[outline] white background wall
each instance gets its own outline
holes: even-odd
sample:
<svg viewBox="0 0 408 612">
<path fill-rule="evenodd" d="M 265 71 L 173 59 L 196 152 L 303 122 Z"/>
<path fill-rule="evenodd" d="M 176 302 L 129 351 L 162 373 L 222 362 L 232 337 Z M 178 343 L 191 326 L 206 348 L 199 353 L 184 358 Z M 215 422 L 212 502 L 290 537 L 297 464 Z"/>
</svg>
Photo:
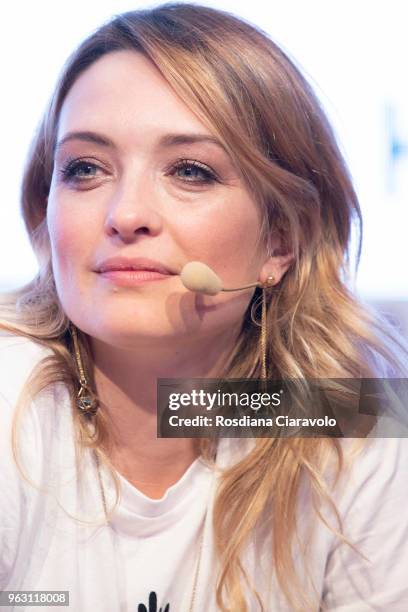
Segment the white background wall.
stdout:
<svg viewBox="0 0 408 612">
<path fill-rule="evenodd" d="M 364 217 L 363 253 L 357 280 L 357 290 L 364 298 L 390 303 L 408 301 L 408 151 L 408 95 L 406 60 L 408 56 L 408 38 L 406 34 L 406 2 L 395 0 L 382 1 L 354 0 L 299 0 L 239 1 L 220 0 L 202 3 L 233 11 L 261 27 L 290 55 L 312 84 L 323 103 L 336 131 L 340 145 L 348 162 L 361 203 Z M 1 157 L 2 200 L 0 210 L 0 289 L 17 286 L 33 277 L 37 268 L 19 213 L 19 194 L 22 169 L 29 143 L 63 63 L 74 48 L 86 35 L 114 13 L 150 5 L 136 1 L 104 0 L 89 3 L 72 0 L 68 3 L 37 0 L 4 4 L 1 15 L 0 58 L 1 86 L 0 110 L 2 142 Z M 401 152 L 392 159 L 390 126 L 394 122 L 394 149 Z"/>
</svg>

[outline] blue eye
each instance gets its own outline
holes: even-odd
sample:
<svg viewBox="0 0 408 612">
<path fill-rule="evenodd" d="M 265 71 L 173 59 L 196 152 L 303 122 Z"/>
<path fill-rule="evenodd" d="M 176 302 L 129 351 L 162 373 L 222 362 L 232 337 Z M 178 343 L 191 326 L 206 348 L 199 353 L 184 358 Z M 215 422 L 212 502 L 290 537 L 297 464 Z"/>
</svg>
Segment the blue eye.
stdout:
<svg viewBox="0 0 408 612">
<path fill-rule="evenodd" d="M 96 176 L 88 171 L 98 169 L 98 166 L 90 162 L 77 160 L 70 160 L 67 164 L 62 167 L 60 171 L 62 176 L 62 180 L 66 182 L 73 181 L 80 181 L 92 179 Z M 79 169 L 80 170 L 84 171 L 84 174 L 78 174 Z"/>
<path fill-rule="evenodd" d="M 180 159 L 170 168 L 168 174 L 176 177 L 180 180 L 186 183 L 208 185 L 219 181 L 216 174 L 207 166 L 196 160 Z M 63 182 L 76 184 L 90 182 L 92 179 L 97 178 L 97 170 L 104 170 L 95 163 L 89 161 L 77 159 L 69 159 L 60 170 L 60 174 Z M 179 173 L 185 171 L 184 177 Z"/>
<path fill-rule="evenodd" d="M 196 182 L 204 184 L 210 184 L 216 182 L 217 178 L 215 174 L 206 166 L 195 160 L 187 160 L 183 159 L 178 161 L 173 167 L 176 173 L 180 170 L 188 170 L 187 179 L 181 179 L 187 182 Z M 195 177 L 197 177 L 197 171 L 203 178 L 200 179 L 195 181 Z"/>
</svg>

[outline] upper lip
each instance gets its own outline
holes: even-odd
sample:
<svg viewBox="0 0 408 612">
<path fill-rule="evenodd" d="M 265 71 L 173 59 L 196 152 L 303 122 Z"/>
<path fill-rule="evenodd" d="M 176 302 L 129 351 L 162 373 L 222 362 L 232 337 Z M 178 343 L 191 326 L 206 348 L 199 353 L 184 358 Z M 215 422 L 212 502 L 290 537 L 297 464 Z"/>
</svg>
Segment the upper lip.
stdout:
<svg viewBox="0 0 408 612">
<path fill-rule="evenodd" d="M 171 270 L 165 265 L 158 261 L 144 257 L 136 257 L 132 258 L 123 256 L 116 256 L 104 260 L 99 264 L 97 266 L 95 271 L 100 273 L 111 270 L 145 270 L 156 271 L 165 274 L 175 274 L 175 272 Z"/>
</svg>

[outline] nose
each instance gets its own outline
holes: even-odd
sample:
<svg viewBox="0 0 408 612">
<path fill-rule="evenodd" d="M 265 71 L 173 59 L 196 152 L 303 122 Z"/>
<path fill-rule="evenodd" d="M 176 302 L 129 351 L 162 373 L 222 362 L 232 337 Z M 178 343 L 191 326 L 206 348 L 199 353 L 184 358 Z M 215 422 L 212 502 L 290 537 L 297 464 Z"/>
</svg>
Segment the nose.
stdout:
<svg viewBox="0 0 408 612">
<path fill-rule="evenodd" d="M 162 225 L 162 218 L 158 211 L 157 193 L 155 197 L 153 185 L 146 178 L 146 173 L 143 177 L 133 173 L 131 177 L 125 178 L 118 184 L 118 188 L 111 197 L 109 208 L 105 223 L 105 229 L 109 236 L 113 236 L 117 235 L 124 241 L 133 241 L 137 235 L 144 234 L 149 234 L 154 235 L 160 232 Z"/>
</svg>

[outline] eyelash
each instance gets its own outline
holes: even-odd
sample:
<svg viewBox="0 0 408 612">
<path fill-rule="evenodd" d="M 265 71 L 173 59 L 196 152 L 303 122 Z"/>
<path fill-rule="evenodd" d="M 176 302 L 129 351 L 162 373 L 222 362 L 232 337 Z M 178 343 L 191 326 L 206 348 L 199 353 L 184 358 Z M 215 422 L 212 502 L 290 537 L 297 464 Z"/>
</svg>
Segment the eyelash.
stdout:
<svg viewBox="0 0 408 612">
<path fill-rule="evenodd" d="M 203 172 L 206 176 L 206 178 L 198 180 L 179 179 L 184 182 L 189 183 L 194 183 L 204 185 L 209 185 L 219 181 L 215 173 L 207 166 L 196 160 L 180 158 L 170 168 L 176 171 L 182 169 L 192 167 L 197 168 Z M 97 164 L 89 161 L 78 159 L 69 159 L 60 170 L 61 177 L 63 182 L 81 183 L 90 182 L 92 178 L 97 178 L 93 176 L 89 179 L 75 176 L 75 171 L 84 166 L 101 169 Z"/>
</svg>

